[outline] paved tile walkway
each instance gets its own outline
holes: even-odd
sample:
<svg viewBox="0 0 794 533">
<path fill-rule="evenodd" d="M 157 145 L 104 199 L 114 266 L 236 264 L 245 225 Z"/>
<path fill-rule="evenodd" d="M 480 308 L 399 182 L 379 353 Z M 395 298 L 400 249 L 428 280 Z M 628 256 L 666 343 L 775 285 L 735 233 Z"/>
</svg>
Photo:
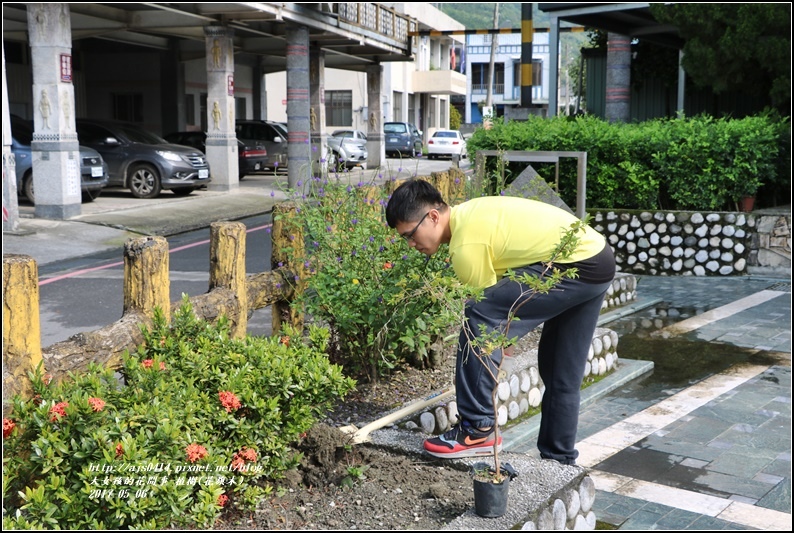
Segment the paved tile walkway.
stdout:
<svg viewBox="0 0 794 533">
<path fill-rule="evenodd" d="M 583 406 L 580 418 L 578 464 L 587 467 L 597 486 L 595 509 L 597 519 L 607 527 L 619 529 L 736 530 L 756 529 L 791 530 L 791 283 L 755 278 L 686 278 L 640 277 L 638 287 L 640 298 L 658 302 L 641 312 L 603 325 L 618 331 L 627 346 L 617 345 L 621 359 L 632 359 L 628 351 L 646 344 L 654 351 L 654 370 L 622 385 Z M 536 433 L 512 429 L 514 438 L 506 437 L 507 448 L 533 454 Z"/>
</svg>

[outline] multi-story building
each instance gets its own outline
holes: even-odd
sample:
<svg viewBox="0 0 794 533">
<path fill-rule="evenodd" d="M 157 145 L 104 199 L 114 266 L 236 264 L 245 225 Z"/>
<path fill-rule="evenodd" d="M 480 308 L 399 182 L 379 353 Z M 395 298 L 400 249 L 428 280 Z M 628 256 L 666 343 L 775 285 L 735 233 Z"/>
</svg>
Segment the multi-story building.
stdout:
<svg viewBox="0 0 794 533">
<path fill-rule="evenodd" d="M 465 104 L 465 123 L 481 123 L 483 118 L 483 107 L 486 103 L 492 43 L 496 37 L 497 48 L 494 60 L 494 71 L 492 97 L 494 116 L 504 116 L 506 107 L 521 107 L 521 63 L 522 34 L 518 33 L 508 34 L 481 34 L 467 35 L 465 53 L 465 70 L 467 77 L 467 98 Z M 532 106 L 549 106 L 549 33 L 536 32 L 533 37 L 532 66 Z"/>
<path fill-rule="evenodd" d="M 463 46 L 465 35 L 439 35 L 432 32 L 464 31 L 465 26 L 429 4 L 419 3 L 383 3 L 398 12 L 416 20 L 419 34 L 414 37 L 414 57 L 412 61 L 384 62 L 380 95 L 381 122 L 402 121 L 414 123 L 426 138 L 436 129 L 449 127 L 450 98 L 454 95 L 464 96 L 468 93 L 466 76 L 454 68 L 457 64 L 454 50 Z M 352 128 L 367 132 L 370 122 L 366 73 L 330 68 L 326 68 L 324 93 L 326 113 L 325 124 L 327 132 L 343 128 Z M 266 119 L 282 122 L 287 122 L 286 72 L 282 71 L 266 75 Z"/>
</svg>

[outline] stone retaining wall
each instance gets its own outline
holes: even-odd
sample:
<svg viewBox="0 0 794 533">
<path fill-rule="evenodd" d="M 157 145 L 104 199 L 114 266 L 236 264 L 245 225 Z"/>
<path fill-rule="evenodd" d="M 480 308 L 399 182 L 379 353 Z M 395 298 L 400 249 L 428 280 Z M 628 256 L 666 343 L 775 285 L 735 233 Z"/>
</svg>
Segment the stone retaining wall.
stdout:
<svg viewBox="0 0 794 533">
<path fill-rule="evenodd" d="M 503 426 L 523 416 L 532 408 L 538 408 L 544 389 L 537 367 L 537 350 L 533 345 L 523 353 L 516 354 L 514 368 L 501 379 L 498 388 L 498 423 Z M 602 376 L 614 370 L 618 360 L 617 347 L 619 339 L 617 333 L 605 328 L 597 328 L 594 334 L 585 371 L 584 378 Z M 451 400 L 415 415 L 398 423 L 403 429 L 420 430 L 427 434 L 440 434 L 451 428 L 459 419 L 456 400 Z M 602 312 L 615 309 L 637 299 L 637 279 L 633 274 L 618 273 L 608 291 L 602 307 Z"/>
<path fill-rule="evenodd" d="M 634 212 L 591 211 L 593 228 L 605 235 L 614 252 L 619 271 L 649 275 L 715 275 L 726 276 L 746 273 L 751 241 L 756 225 L 756 217 L 750 214 L 727 212 L 674 212 L 652 211 Z"/>
<path fill-rule="evenodd" d="M 515 356 L 515 368 L 499 380 L 497 396 L 498 423 L 503 427 L 526 414 L 530 409 L 539 407 L 545 388 L 540 378 L 537 366 L 537 349 L 533 348 L 526 352 Z M 617 347 L 618 343 L 618 333 L 606 328 L 597 328 L 592 341 L 584 378 L 601 376 L 613 372 L 618 361 Z M 404 429 L 419 430 L 427 434 L 440 434 L 445 432 L 458 422 L 459 418 L 457 403 L 454 399 L 415 415 L 399 423 L 398 426 Z"/>
<path fill-rule="evenodd" d="M 774 275 L 790 275 L 791 263 L 791 214 L 781 208 L 749 213 L 724 212 L 644 211 L 616 211 L 590 210 L 592 226 L 606 237 L 614 252 L 619 271 L 633 274 L 656 275 L 726 276 L 751 274 Z"/>
</svg>

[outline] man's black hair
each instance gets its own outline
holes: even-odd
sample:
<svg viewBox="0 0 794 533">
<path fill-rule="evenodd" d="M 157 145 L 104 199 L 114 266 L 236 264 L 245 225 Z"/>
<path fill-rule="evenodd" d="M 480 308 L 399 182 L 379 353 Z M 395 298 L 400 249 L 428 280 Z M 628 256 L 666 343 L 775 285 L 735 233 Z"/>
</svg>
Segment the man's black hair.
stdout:
<svg viewBox="0 0 794 533">
<path fill-rule="evenodd" d="M 419 179 L 410 179 L 399 186 L 392 194 L 387 204 L 385 212 L 388 225 L 394 229 L 399 222 L 416 222 L 430 209 L 435 208 L 439 209 L 446 205 L 439 191 L 427 181 Z"/>
</svg>

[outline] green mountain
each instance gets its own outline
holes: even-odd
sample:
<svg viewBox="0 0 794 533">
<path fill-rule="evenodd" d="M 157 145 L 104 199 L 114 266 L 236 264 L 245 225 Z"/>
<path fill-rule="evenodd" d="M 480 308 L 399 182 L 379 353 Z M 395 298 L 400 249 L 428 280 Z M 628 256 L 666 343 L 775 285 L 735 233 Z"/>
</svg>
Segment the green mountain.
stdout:
<svg viewBox="0 0 794 533">
<path fill-rule="evenodd" d="M 435 7 L 464 25 L 468 29 L 492 29 L 494 25 L 494 3 L 444 3 L 432 3 Z M 522 3 L 499 3 L 499 28 L 520 28 L 521 20 L 521 9 Z M 548 28 L 550 23 L 548 15 L 538 10 L 536 4 L 533 4 L 533 26 L 537 28 Z"/>
</svg>

